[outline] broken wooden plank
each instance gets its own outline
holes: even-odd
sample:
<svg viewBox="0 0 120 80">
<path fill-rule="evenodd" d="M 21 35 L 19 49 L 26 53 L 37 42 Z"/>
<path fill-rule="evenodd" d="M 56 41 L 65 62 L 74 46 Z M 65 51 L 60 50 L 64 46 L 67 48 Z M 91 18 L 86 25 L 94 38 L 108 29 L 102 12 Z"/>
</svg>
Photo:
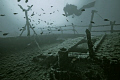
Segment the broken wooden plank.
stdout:
<svg viewBox="0 0 120 80">
<path fill-rule="evenodd" d="M 89 50 L 88 48 L 89 52 L 90 59 L 91 58 L 93 58 L 95 54 L 93 49 L 93 45 L 91 39 L 91 32 L 87 29 L 86 29 L 87 41 Z"/>
<path fill-rule="evenodd" d="M 105 34 L 99 39 L 101 40 L 96 41 L 93 47 L 94 51 L 96 51 L 97 50 L 99 46 L 105 38 L 106 34 Z"/>
<path fill-rule="evenodd" d="M 84 38 L 82 37 L 77 37 L 79 38 L 69 39 L 65 40 L 65 41 L 58 45 L 54 47 L 51 47 L 51 48 L 47 50 L 42 52 L 43 54 L 44 55 L 49 56 L 50 55 L 57 56 L 58 55 L 58 51 L 62 48 L 66 48 L 68 50 L 69 49 L 78 43 Z M 52 53 L 50 54 L 47 53 Z M 39 55 L 38 54 L 38 56 L 39 56 Z"/>
</svg>

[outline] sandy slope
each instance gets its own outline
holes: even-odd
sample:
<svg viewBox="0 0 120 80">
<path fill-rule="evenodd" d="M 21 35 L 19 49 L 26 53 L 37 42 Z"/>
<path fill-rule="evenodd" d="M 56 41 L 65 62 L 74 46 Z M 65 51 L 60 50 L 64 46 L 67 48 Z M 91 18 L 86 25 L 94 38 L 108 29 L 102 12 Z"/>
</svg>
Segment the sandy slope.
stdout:
<svg viewBox="0 0 120 80">
<path fill-rule="evenodd" d="M 36 57 L 36 55 L 40 55 L 41 54 L 39 49 L 37 48 L 33 48 L 29 49 L 26 49 L 22 51 L 16 52 L 11 53 L 13 54 L 5 55 L 5 56 L 0 58 L 0 79 L 3 80 L 50 80 L 48 79 L 49 77 L 48 71 L 50 70 L 49 65 L 46 64 L 50 62 L 48 61 L 55 58 L 50 58 L 47 60 L 46 61 L 46 57 L 42 56 L 39 56 L 39 61 L 41 61 L 42 62 L 37 62 L 33 61 L 33 57 Z M 94 78 L 98 80 L 105 80 L 104 78 L 103 69 L 93 61 L 85 60 L 78 59 L 80 60 L 78 60 L 76 59 L 75 63 L 69 63 L 71 64 L 73 69 L 78 69 L 82 74 L 81 73 L 82 78 L 85 78 L 82 80 L 88 80 L 92 75 L 92 78 Z M 51 53 L 57 52 L 60 48 L 64 47 L 69 48 L 73 45 L 74 45 L 80 40 L 82 39 L 80 38 L 74 38 L 76 39 L 71 39 L 67 40 L 60 44 L 60 43 L 49 44 L 47 45 L 41 46 L 41 49 L 44 51 L 42 52 L 47 54 L 47 53 L 52 50 L 55 51 Z M 43 64 L 45 65 L 42 65 Z M 97 79 L 98 78 L 100 79 Z"/>
<path fill-rule="evenodd" d="M 34 57 L 39 54 L 40 54 L 40 50 L 38 48 L 34 48 L 34 49 L 25 50 L 17 52 L 11 52 L 11 54 L 3 56 L 2 54 L 3 57 L 0 58 L 0 80 L 15 80 L 20 79 L 18 80 L 23 80 L 27 78 L 27 80 L 29 80 L 28 78 L 34 79 L 36 78 L 38 80 L 42 80 L 38 78 L 41 78 L 39 77 L 42 72 L 41 72 L 40 68 L 42 68 L 43 71 L 44 69 L 44 67 L 39 65 L 36 65 L 36 64 L 32 62 L 33 57 Z M 46 50 L 59 44 L 61 43 L 55 43 L 53 44 L 45 45 L 41 47 L 42 50 Z M 35 70 L 34 72 L 32 71 Z M 32 75 L 34 74 L 35 76 Z"/>
</svg>

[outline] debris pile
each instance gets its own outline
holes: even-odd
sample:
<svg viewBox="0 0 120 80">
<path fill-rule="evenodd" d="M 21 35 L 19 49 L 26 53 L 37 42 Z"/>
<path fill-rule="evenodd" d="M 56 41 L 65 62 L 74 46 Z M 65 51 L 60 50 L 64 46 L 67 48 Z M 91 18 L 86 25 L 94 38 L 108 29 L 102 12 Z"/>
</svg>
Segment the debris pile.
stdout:
<svg viewBox="0 0 120 80">
<path fill-rule="evenodd" d="M 105 73 L 107 76 L 109 80 L 119 80 L 120 76 L 119 78 L 120 74 L 120 33 L 115 33 L 111 34 L 108 34 L 105 38 L 105 39 L 100 46 L 97 52 L 96 57 L 101 63 L 101 67 L 103 68 Z"/>
</svg>

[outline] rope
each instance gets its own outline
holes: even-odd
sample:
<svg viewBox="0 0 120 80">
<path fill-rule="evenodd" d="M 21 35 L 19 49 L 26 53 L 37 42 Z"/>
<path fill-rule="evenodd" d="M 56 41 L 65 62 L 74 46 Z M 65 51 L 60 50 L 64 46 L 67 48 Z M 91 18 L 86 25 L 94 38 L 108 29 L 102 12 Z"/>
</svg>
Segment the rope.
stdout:
<svg viewBox="0 0 120 80">
<path fill-rule="evenodd" d="M 96 13 L 100 18 L 104 19 L 100 14 L 99 15 L 97 11 Z M 98 9 L 94 6 L 94 7 L 96 10 Z"/>
<path fill-rule="evenodd" d="M 36 33 L 33 34 L 34 40 L 37 46 L 40 51 L 40 53 L 42 53 L 42 49 L 41 49 L 39 44 L 36 40 L 34 34 Z M 39 38 L 36 34 L 36 37 L 38 37 L 38 40 Z"/>
<path fill-rule="evenodd" d="M 103 19 L 104 19 L 100 14 L 96 13 L 97 15 Z"/>
</svg>

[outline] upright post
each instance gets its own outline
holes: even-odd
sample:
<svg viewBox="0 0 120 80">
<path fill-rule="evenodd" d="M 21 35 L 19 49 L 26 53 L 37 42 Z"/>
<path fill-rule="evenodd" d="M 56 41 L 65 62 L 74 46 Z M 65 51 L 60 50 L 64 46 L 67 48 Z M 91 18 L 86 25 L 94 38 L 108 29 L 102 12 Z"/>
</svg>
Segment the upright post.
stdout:
<svg viewBox="0 0 120 80">
<path fill-rule="evenodd" d="M 113 21 L 110 21 L 111 29 L 111 33 L 113 33 L 113 28 L 116 21 L 112 22 Z"/>
<path fill-rule="evenodd" d="M 91 34 L 89 30 L 87 29 L 86 29 L 87 41 L 89 50 L 89 54 L 90 58 L 93 58 L 95 54 L 94 54 L 92 41 L 91 40 Z"/>
<path fill-rule="evenodd" d="M 28 7 L 27 11 L 26 9 L 22 9 L 24 8 L 20 5 L 17 5 L 25 12 L 26 22 L 25 26 L 21 34 L 20 33 L 20 37 L 26 28 L 27 26 L 27 36 L 30 36 L 30 27 L 33 31 L 35 35 L 36 34 L 37 36 L 37 34 L 32 27 L 29 21 L 29 19 L 27 13 L 32 7 L 34 5 L 28 6 Z"/>
<path fill-rule="evenodd" d="M 78 34 L 77 30 L 75 30 L 75 26 L 72 22 L 73 31 L 75 35 L 77 33 Z"/>
<path fill-rule="evenodd" d="M 66 67 L 68 62 L 67 63 L 68 59 L 68 52 L 66 48 L 64 48 L 60 49 L 60 51 L 58 53 L 58 65 L 60 69 L 63 68 L 65 68 Z"/>
<path fill-rule="evenodd" d="M 62 34 L 63 36 L 63 31 L 61 27 L 60 28 Z"/>
<path fill-rule="evenodd" d="M 92 27 L 92 23 L 94 15 L 94 12 L 98 12 L 94 10 L 92 10 L 91 13 L 92 13 L 90 22 L 88 30 L 91 32 Z"/>
<path fill-rule="evenodd" d="M 75 26 L 72 24 L 74 35 L 75 33 Z"/>
<path fill-rule="evenodd" d="M 49 28 L 51 33 L 52 33 L 52 30 L 50 26 L 47 27 Z"/>
</svg>

